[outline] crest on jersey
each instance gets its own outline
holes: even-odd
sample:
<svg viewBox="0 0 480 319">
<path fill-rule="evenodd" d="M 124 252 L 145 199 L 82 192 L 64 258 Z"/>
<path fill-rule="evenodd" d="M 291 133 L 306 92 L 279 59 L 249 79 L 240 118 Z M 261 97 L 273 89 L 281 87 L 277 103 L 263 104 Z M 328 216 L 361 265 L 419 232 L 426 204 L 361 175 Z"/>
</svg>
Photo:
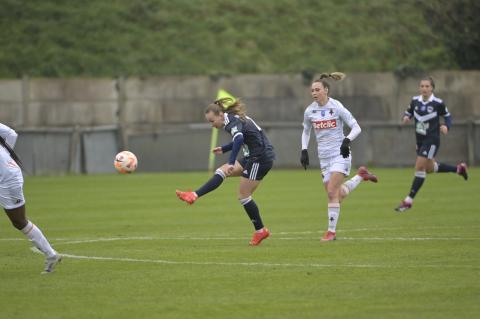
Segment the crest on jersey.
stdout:
<svg viewBox="0 0 480 319">
<path fill-rule="evenodd" d="M 321 110 L 321 116 L 324 117 L 325 115 L 325 110 Z"/>
<path fill-rule="evenodd" d="M 430 113 L 434 112 L 433 111 L 433 107 L 432 106 L 428 106 L 427 108 L 427 112 Z"/>
</svg>

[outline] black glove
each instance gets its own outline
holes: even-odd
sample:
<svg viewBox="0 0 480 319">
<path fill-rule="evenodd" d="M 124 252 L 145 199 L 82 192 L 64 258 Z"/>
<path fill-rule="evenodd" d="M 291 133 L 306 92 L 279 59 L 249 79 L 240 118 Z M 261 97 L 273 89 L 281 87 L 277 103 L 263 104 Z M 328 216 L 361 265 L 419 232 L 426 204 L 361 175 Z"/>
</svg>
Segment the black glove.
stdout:
<svg viewBox="0 0 480 319">
<path fill-rule="evenodd" d="M 340 154 L 341 154 L 343 158 L 347 158 L 350 154 L 350 139 L 346 138 L 343 139 L 340 149 Z"/>
<path fill-rule="evenodd" d="M 301 151 L 301 157 L 300 161 L 305 170 L 306 170 L 308 165 L 309 165 L 309 157 L 307 149 L 305 149 Z"/>
</svg>

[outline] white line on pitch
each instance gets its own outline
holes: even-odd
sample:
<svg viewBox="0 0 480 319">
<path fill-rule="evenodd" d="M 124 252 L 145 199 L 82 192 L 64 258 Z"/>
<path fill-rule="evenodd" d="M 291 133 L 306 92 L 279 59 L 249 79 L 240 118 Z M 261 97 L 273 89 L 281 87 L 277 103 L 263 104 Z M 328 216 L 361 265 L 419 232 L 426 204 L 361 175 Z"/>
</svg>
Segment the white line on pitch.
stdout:
<svg viewBox="0 0 480 319">
<path fill-rule="evenodd" d="M 61 241 L 55 243 L 55 246 L 62 245 L 66 245 L 101 242 L 120 241 L 154 240 L 177 241 L 211 241 L 244 240 L 248 240 L 248 237 L 114 237 L 110 238 L 75 239 L 69 241 L 56 239 L 54 241 Z M 351 241 L 475 241 L 480 240 L 478 237 L 402 237 L 337 237 L 338 240 Z M 277 237 L 273 234 L 270 238 L 277 240 L 318 240 L 318 237 Z M 22 241 L 27 240 L 20 238 L 2 238 L 0 241 Z"/>
<path fill-rule="evenodd" d="M 179 261 L 155 259 L 138 259 L 134 258 L 112 257 L 90 256 L 67 254 L 62 254 L 62 256 L 73 259 L 94 260 L 104 261 L 125 262 L 148 263 L 160 264 L 181 265 L 215 266 L 235 266 L 258 267 L 289 267 L 312 268 L 478 268 L 477 266 L 465 265 L 466 264 L 458 265 L 425 265 L 421 264 L 417 265 L 392 265 L 370 264 L 337 264 L 299 263 L 275 263 L 253 262 L 225 262 Z"/>
<path fill-rule="evenodd" d="M 120 241 L 143 240 L 154 240 L 177 241 L 216 241 L 247 240 L 250 238 L 244 237 L 122 237 L 116 238 L 104 238 L 68 241 L 64 242 L 56 243 L 56 246 L 61 245 L 79 244 L 99 242 Z M 379 237 L 357 238 L 353 237 L 336 237 L 340 240 L 353 241 L 357 240 L 366 241 L 436 241 L 471 240 L 480 240 L 480 238 L 443 238 L 421 237 L 393 237 L 391 238 Z M 319 240 L 319 238 L 295 237 L 278 237 L 272 236 L 271 239 L 282 240 L 310 240 L 314 241 Z"/>
</svg>

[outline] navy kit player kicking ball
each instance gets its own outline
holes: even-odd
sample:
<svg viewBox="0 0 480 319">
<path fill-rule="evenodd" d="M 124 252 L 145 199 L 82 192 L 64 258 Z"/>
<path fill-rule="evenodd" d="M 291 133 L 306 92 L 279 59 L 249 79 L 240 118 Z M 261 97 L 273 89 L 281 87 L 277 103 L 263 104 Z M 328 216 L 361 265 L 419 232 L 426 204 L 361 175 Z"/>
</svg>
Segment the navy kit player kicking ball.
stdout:
<svg viewBox="0 0 480 319">
<path fill-rule="evenodd" d="M 240 183 L 238 193 L 238 198 L 254 226 L 255 232 L 249 244 L 255 246 L 259 244 L 270 235 L 269 230 L 264 227 L 257 204 L 253 200 L 252 195 L 262 180 L 272 167 L 275 156 L 272 146 L 263 131 L 250 117 L 246 116 L 244 104 L 239 99 L 223 98 L 216 101 L 208 106 L 205 111 L 205 118 L 213 127 L 218 129 L 223 128 L 232 135 L 232 142 L 220 147 L 216 147 L 211 151 L 216 154 L 220 154 L 231 151 L 228 162 L 217 169 L 211 179 L 194 192 L 176 191 L 177 197 L 191 205 L 200 197 L 218 188 L 227 177 L 240 176 Z M 237 161 L 237 156 L 243 146 L 243 158 Z"/>
<path fill-rule="evenodd" d="M 421 79 L 419 87 L 420 95 L 413 97 L 409 107 L 405 113 L 403 119 L 403 124 L 408 123 L 414 117 L 415 123 L 417 154 L 415 166 L 415 176 L 409 194 L 400 204 L 395 210 L 399 212 L 403 212 L 412 207 L 413 200 L 422 186 L 426 177 L 427 173 L 443 173 L 450 172 L 455 173 L 461 176 L 466 180 L 468 179 L 467 166 L 464 162 L 456 165 L 451 165 L 437 162 L 434 158 L 440 146 L 440 132 L 446 135 L 451 127 L 451 116 L 447 108 L 442 100 L 434 96 L 433 92 L 435 87 L 432 77 L 426 77 Z M 444 117 L 444 123 L 440 124 L 440 116 Z"/>
<path fill-rule="evenodd" d="M 377 177 L 369 172 L 366 167 L 360 167 L 354 177 L 344 183 L 344 178 L 350 174 L 351 165 L 350 144 L 360 133 L 361 129 L 356 120 L 348 110 L 339 101 L 329 97 L 330 85 L 326 79 L 341 80 L 346 76 L 338 71 L 330 74 L 322 74 L 319 79 L 314 81 L 311 86 L 311 94 L 314 101 L 306 108 L 304 115 L 302 139 L 301 164 L 306 169 L 309 164 L 308 147 L 312 128 L 314 129 L 318 146 L 318 152 L 324 185 L 328 198 L 328 229 L 320 241 L 328 242 L 336 239 L 336 227 L 339 217 L 341 201 L 363 181 L 377 182 Z M 344 137 L 343 128 L 344 123 L 351 129 L 348 135 Z"/>
<path fill-rule="evenodd" d="M 43 273 L 52 273 L 57 263 L 61 261 L 61 255 L 56 252 L 51 246 L 39 228 L 26 218 L 25 200 L 23 193 L 23 175 L 20 167 L 21 163 L 18 157 L 13 150 L 18 135 L 15 131 L 7 126 L 0 123 L 0 204 L 4 209 L 13 226 L 22 232 L 26 237 L 30 239 L 33 243 L 46 257 L 45 265 Z"/>
</svg>

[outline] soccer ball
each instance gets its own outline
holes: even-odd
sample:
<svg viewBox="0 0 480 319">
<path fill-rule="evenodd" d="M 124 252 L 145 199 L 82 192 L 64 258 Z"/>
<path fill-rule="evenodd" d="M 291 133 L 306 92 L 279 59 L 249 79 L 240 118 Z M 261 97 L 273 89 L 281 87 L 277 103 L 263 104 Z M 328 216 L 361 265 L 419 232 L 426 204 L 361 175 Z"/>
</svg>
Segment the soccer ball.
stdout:
<svg viewBox="0 0 480 319">
<path fill-rule="evenodd" d="M 115 156 L 114 165 L 115 169 L 120 173 L 124 174 L 128 174 L 133 172 L 136 170 L 138 162 L 136 157 L 132 152 L 126 151 L 122 151 Z"/>
</svg>

